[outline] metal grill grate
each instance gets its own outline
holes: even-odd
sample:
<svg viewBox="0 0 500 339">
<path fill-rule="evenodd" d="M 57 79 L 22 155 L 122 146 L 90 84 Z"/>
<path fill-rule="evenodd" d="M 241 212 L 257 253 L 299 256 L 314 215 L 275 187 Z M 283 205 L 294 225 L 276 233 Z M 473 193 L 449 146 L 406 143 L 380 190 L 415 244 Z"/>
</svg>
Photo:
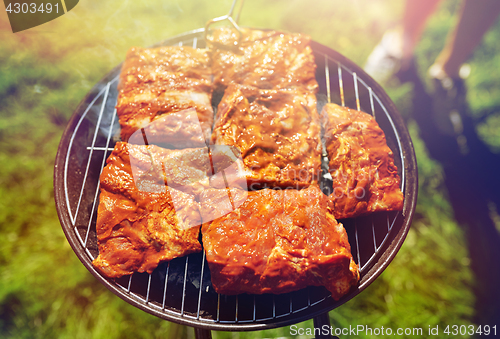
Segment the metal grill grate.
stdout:
<svg viewBox="0 0 500 339">
<path fill-rule="evenodd" d="M 130 303 L 148 312 L 168 320 L 188 325 L 211 329 L 252 330 L 283 326 L 305 320 L 335 308 L 356 295 L 375 279 L 388 264 L 401 245 L 408 230 L 416 200 L 416 166 L 412 146 L 406 129 L 399 118 L 391 101 L 380 88 L 355 65 L 337 53 L 313 41 L 312 46 L 318 66 L 316 77 L 320 87 L 318 98 L 318 110 L 328 101 L 371 113 L 385 132 L 388 142 L 395 155 L 395 162 L 400 172 L 402 189 L 405 195 L 405 209 L 401 212 L 380 213 L 372 216 L 342 220 L 348 234 L 355 260 L 360 267 L 361 279 L 359 287 L 337 302 L 332 299 L 328 291 L 321 287 L 309 287 L 304 290 L 280 295 L 248 295 L 228 296 L 216 294 L 211 285 L 209 272 L 204 253 L 193 254 L 161 264 L 152 274 L 137 274 L 114 280 L 107 279 L 94 269 L 91 263 L 98 254 L 95 226 L 99 189 L 99 176 L 119 134 L 119 127 L 115 108 L 120 65 L 112 71 L 95 87 L 78 107 L 63 136 L 56 161 L 55 178 L 56 203 L 63 228 L 70 243 L 84 265 L 113 292 Z M 162 45 L 188 45 L 201 48 L 205 48 L 202 29 L 165 41 Z"/>
</svg>

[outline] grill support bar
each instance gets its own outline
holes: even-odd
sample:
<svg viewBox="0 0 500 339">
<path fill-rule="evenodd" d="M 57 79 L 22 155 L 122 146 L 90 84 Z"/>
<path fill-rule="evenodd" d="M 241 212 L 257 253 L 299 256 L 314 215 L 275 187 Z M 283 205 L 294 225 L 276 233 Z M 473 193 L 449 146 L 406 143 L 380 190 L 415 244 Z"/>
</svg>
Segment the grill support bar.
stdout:
<svg viewBox="0 0 500 339">
<path fill-rule="evenodd" d="M 203 329 L 195 327 L 194 328 L 195 334 L 195 338 L 198 339 L 212 339 L 211 330 Z"/>
<path fill-rule="evenodd" d="M 313 322 L 315 331 L 316 333 L 316 329 L 320 329 L 318 334 L 314 336 L 317 339 L 332 339 L 332 337 L 329 331 L 327 334 L 323 334 L 323 326 L 326 326 L 329 330 L 330 326 L 330 321 L 328 312 L 327 312 L 313 318 Z"/>
</svg>

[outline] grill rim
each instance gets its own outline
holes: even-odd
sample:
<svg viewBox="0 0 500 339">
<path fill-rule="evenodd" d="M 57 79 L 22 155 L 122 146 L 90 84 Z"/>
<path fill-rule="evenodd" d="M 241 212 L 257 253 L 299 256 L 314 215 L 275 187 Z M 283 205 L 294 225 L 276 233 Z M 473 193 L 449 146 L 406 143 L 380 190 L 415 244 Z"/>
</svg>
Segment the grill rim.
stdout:
<svg viewBox="0 0 500 339">
<path fill-rule="evenodd" d="M 79 259 L 90 272 L 111 291 L 122 299 L 144 311 L 160 318 L 181 324 L 209 330 L 252 331 L 287 326 L 310 319 L 340 306 L 360 293 L 378 277 L 394 258 L 402 245 L 411 225 L 415 209 L 418 192 L 418 175 L 415 154 L 410 136 L 402 118 L 393 102 L 381 87 L 357 65 L 339 53 L 317 42 L 311 40 L 311 47 L 315 52 L 319 52 L 333 59 L 349 70 L 353 71 L 372 89 L 374 94 L 379 98 L 388 115 L 394 124 L 401 143 L 401 156 L 404 160 L 404 183 L 405 200 L 402 213 L 403 222 L 399 230 L 383 243 L 377 251 L 382 251 L 379 259 L 371 264 L 362 276 L 357 288 L 352 290 L 337 302 L 329 297 L 315 305 L 308 307 L 307 312 L 292 313 L 282 317 L 254 323 L 226 323 L 193 318 L 185 315 L 172 315 L 149 305 L 150 301 L 138 301 L 132 292 L 125 293 L 122 287 L 117 283 L 108 281 L 84 258 L 88 257 L 85 248 L 81 248 L 77 233 L 73 231 L 73 225 L 66 199 L 66 193 L 64 189 L 66 158 L 71 144 L 63 141 L 70 139 L 82 115 L 77 113 L 82 112 L 86 109 L 102 88 L 101 84 L 112 81 L 121 68 L 122 64 L 117 65 L 92 88 L 78 106 L 67 125 L 60 142 L 55 160 L 54 173 L 54 194 L 58 216 L 64 232 L 73 250 Z M 202 37 L 205 29 L 201 28 L 175 36 L 152 46 L 153 47 L 175 43 L 186 39 Z M 106 150 L 103 157 L 107 157 L 110 150 Z M 388 231 L 387 236 L 395 232 Z"/>
</svg>

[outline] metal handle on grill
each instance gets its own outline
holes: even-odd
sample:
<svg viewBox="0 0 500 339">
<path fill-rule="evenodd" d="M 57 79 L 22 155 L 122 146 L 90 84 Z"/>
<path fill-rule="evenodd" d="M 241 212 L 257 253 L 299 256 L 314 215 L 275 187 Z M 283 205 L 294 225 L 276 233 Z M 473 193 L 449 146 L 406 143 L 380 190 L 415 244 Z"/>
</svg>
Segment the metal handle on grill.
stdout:
<svg viewBox="0 0 500 339">
<path fill-rule="evenodd" d="M 226 15 L 212 19 L 207 22 L 205 26 L 205 39 L 208 43 L 209 41 L 208 36 L 209 32 L 209 28 L 212 24 L 226 20 L 229 21 L 232 26 L 236 29 L 239 34 L 238 44 L 241 39 L 242 37 L 242 32 L 238 24 L 236 23 L 239 21 L 239 17 L 244 3 L 244 0 L 240 0 L 240 4 L 239 9 L 236 15 L 236 18 L 233 18 L 233 14 L 237 3 L 238 3 L 238 0 L 233 0 L 229 13 Z"/>
</svg>

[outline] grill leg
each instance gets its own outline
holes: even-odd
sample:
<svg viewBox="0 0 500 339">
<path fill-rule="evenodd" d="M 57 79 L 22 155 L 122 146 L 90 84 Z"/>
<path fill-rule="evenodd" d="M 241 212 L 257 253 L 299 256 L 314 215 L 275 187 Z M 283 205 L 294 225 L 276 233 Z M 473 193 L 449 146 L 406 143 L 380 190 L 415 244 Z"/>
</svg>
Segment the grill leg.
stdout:
<svg viewBox="0 0 500 339">
<path fill-rule="evenodd" d="M 198 339 L 212 339 L 211 332 L 210 330 L 198 328 L 196 327 L 194 328 L 195 334 L 195 338 Z"/>
<path fill-rule="evenodd" d="M 330 321 L 328 312 L 327 312 L 313 318 L 314 328 L 318 328 L 320 329 L 319 334 L 315 335 L 315 338 L 320 339 L 332 339 L 332 337 L 330 333 Z M 328 331 L 323 331 L 324 328 L 329 330 Z M 327 334 L 322 333 L 327 332 Z"/>
</svg>

